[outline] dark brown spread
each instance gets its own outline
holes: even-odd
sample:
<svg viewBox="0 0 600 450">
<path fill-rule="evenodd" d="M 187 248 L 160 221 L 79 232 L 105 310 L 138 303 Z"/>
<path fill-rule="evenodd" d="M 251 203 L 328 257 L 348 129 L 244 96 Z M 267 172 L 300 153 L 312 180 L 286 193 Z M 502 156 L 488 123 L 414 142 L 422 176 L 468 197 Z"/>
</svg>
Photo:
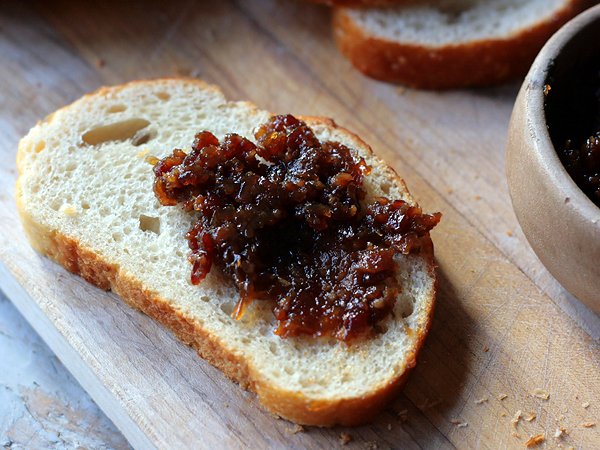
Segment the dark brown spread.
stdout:
<svg viewBox="0 0 600 450">
<path fill-rule="evenodd" d="M 155 165 L 155 194 L 162 205 L 182 204 L 185 211 L 198 211 L 198 220 L 188 232 L 193 284 L 201 282 L 214 265 L 233 280 L 239 289 L 240 299 L 233 313 L 239 319 L 253 300 L 271 300 L 278 323 L 276 334 L 285 337 L 301 335 L 333 335 L 342 340 L 348 340 L 370 330 L 391 312 L 400 288 L 396 276 L 394 253 L 419 252 L 420 238 L 439 222 L 440 214 L 423 214 L 420 208 L 401 201 L 377 198 L 366 206 L 363 179 L 372 169 L 348 148 L 336 142 L 320 142 L 304 122 L 288 115 L 273 117 L 255 133 L 257 144 L 235 134 L 227 135 L 221 142 L 208 131 L 198 133 L 189 154 L 176 150 Z"/>
<path fill-rule="evenodd" d="M 561 160 L 567 171 L 579 187 L 596 205 L 600 206 L 600 55 L 596 55 L 590 62 L 584 63 L 579 67 L 571 71 L 569 78 L 557 84 L 552 84 L 547 92 L 547 103 L 546 110 L 550 132 L 554 145 Z"/>
</svg>

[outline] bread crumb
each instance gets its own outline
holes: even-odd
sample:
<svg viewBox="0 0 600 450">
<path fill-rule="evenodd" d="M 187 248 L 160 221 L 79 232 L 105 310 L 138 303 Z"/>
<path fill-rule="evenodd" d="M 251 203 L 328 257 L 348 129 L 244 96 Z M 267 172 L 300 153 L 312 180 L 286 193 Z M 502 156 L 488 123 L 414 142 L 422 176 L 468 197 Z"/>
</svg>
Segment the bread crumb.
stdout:
<svg viewBox="0 0 600 450">
<path fill-rule="evenodd" d="M 228 403 L 225 403 L 225 407 L 229 407 Z"/>
<path fill-rule="evenodd" d="M 498 397 L 499 400 L 501 401 L 508 397 L 506 394 L 499 394 Z"/>
<path fill-rule="evenodd" d="M 481 198 L 481 196 L 480 195 L 476 195 L 475 198 L 475 200 L 480 200 Z"/>
<path fill-rule="evenodd" d="M 353 438 L 350 434 L 343 432 L 341 432 L 340 439 L 340 443 L 341 445 L 345 445 L 349 442 L 353 440 Z"/>
<path fill-rule="evenodd" d="M 547 391 L 537 388 L 535 388 L 533 392 L 533 395 L 538 398 L 545 399 L 543 400 L 548 400 L 550 395 Z"/>
<path fill-rule="evenodd" d="M 588 402 L 584 402 L 582 405 L 583 408 L 588 408 L 590 405 L 590 403 Z"/>
<path fill-rule="evenodd" d="M 159 159 L 157 157 L 153 156 L 149 156 L 147 157 L 146 158 L 146 162 L 152 165 L 156 165 L 159 161 Z"/>
<path fill-rule="evenodd" d="M 407 413 L 408 415 L 408 411 L 406 408 L 398 413 L 399 419 L 399 421 L 401 424 L 407 421 L 408 418 Z"/>
<path fill-rule="evenodd" d="M 551 86 L 549 85 L 545 85 L 544 90 L 544 95 L 547 96 L 551 89 Z"/>
<path fill-rule="evenodd" d="M 511 232 L 507 232 L 508 237 L 509 236 L 513 236 L 513 233 Z"/>
<path fill-rule="evenodd" d="M 100 58 L 95 58 L 94 62 L 95 66 L 99 69 L 103 68 L 105 64 L 105 61 Z"/>
<path fill-rule="evenodd" d="M 543 442 L 545 439 L 545 438 L 544 434 L 540 434 L 540 435 L 533 437 L 530 438 L 525 444 L 526 447 L 531 447 Z"/>
<path fill-rule="evenodd" d="M 447 194 L 451 194 L 452 193 L 452 189 L 448 187 L 446 187 L 446 192 Z"/>
<path fill-rule="evenodd" d="M 530 417 L 525 419 L 526 421 L 530 422 L 536 418 L 536 414 L 535 413 L 531 413 Z"/>
<path fill-rule="evenodd" d="M 596 425 L 595 422 L 584 422 L 586 423 L 582 423 L 581 425 L 586 428 L 593 427 Z"/>
<path fill-rule="evenodd" d="M 77 213 L 77 208 L 73 205 L 66 203 L 62 205 L 59 210 L 61 213 L 68 214 L 72 214 Z"/>
<path fill-rule="evenodd" d="M 512 417 L 511 422 L 516 428 L 518 425 L 518 423 L 520 419 L 522 416 L 522 411 L 520 410 L 518 410 L 515 414 L 513 418 Z"/>
<path fill-rule="evenodd" d="M 140 158 L 146 155 L 149 150 L 149 148 L 147 148 L 145 149 L 138 154 L 137 157 Z"/>
<path fill-rule="evenodd" d="M 561 437 L 564 434 L 569 434 L 567 433 L 566 432 L 566 428 L 562 427 L 558 427 L 556 431 L 554 437 L 557 438 Z"/>
<path fill-rule="evenodd" d="M 506 416 L 506 413 L 504 412 L 503 411 L 501 415 L 504 417 Z"/>
<path fill-rule="evenodd" d="M 473 402 L 476 404 L 481 404 L 488 401 L 488 398 L 482 398 Z"/>
<path fill-rule="evenodd" d="M 488 352 L 489 351 L 489 347 L 485 347 L 484 350 L 484 352 Z"/>
<path fill-rule="evenodd" d="M 405 93 L 405 88 L 403 87 L 398 87 L 397 90 L 397 94 L 401 96 L 402 95 Z"/>
<path fill-rule="evenodd" d="M 377 442 L 375 441 L 373 442 L 369 442 L 365 444 L 365 448 L 368 450 L 375 450 L 379 449 L 379 446 Z"/>
<path fill-rule="evenodd" d="M 461 428 L 469 426 L 467 422 L 463 422 L 459 420 L 454 420 L 450 422 L 454 424 L 458 427 L 456 428 Z"/>
<path fill-rule="evenodd" d="M 389 429 L 387 430 L 392 430 L 392 425 L 390 422 L 387 427 Z"/>
<path fill-rule="evenodd" d="M 512 433 L 513 436 L 519 439 L 522 437 L 516 432 L 514 430 Z"/>
<path fill-rule="evenodd" d="M 451 148 L 450 152 L 451 150 L 451 154 L 452 152 L 453 154 L 457 151 L 456 150 L 455 148 Z"/>
<path fill-rule="evenodd" d="M 576 399 L 578 399 L 578 394 L 575 394 L 574 397 Z"/>
<path fill-rule="evenodd" d="M 305 432 L 305 428 L 302 426 L 298 424 L 295 424 L 294 428 L 288 429 L 287 428 L 286 433 L 291 434 L 296 434 L 300 432 Z"/>
<path fill-rule="evenodd" d="M 561 414 L 557 420 L 557 421 L 561 421 L 565 419 L 565 416 Z"/>
</svg>

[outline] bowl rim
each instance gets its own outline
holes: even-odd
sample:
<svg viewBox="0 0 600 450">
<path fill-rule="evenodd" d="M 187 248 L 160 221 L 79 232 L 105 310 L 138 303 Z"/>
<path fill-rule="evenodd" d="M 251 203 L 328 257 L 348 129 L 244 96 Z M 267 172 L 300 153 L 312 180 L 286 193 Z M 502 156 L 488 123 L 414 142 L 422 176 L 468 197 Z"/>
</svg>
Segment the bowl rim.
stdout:
<svg viewBox="0 0 600 450">
<path fill-rule="evenodd" d="M 532 64 L 529 76 L 525 106 L 529 128 L 533 133 L 538 161 L 544 168 L 546 173 L 551 179 L 552 184 L 564 194 L 565 202 L 569 202 L 577 209 L 584 219 L 596 224 L 600 223 L 600 209 L 579 187 L 568 173 L 559 157 L 554 145 L 551 139 L 547 124 L 545 105 L 546 88 L 551 71 L 560 53 L 569 42 L 580 32 L 595 22 L 600 28 L 600 3 L 580 14 L 566 24 L 557 32 L 551 38 L 544 46 Z"/>
</svg>

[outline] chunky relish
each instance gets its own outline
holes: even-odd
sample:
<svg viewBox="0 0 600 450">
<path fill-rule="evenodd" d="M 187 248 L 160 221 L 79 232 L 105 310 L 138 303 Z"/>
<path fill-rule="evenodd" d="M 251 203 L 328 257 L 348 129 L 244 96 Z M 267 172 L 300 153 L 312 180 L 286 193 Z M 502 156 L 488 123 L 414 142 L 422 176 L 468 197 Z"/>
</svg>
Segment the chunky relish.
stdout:
<svg viewBox="0 0 600 450">
<path fill-rule="evenodd" d="M 271 301 L 278 324 L 276 334 L 285 337 L 301 335 L 332 335 L 342 340 L 348 340 L 371 330 L 391 312 L 400 289 L 396 274 L 395 253 L 419 252 L 420 238 L 438 223 L 441 214 L 423 214 L 420 208 L 401 201 L 376 198 L 366 203 L 366 193 L 362 186 L 364 178 L 372 169 L 350 149 L 337 142 L 321 142 L 304 122 L 289 115 L 273 117 L 255 132 L 256 144 L 236 134 L 227 135 L 221 142 L 208 131 L 198 132 L 189 155 L 178 149 L 155 165 L 155 194 L 162 205 L 182 205 L 185 210 L 197 213 L 198 220 L 188 232 L 193 284 L 199 284 L 214 266 L 230 277 L 239 289 L 240 299 L 233 313 L 239 319 L 254 300 Z"/>
</svg>

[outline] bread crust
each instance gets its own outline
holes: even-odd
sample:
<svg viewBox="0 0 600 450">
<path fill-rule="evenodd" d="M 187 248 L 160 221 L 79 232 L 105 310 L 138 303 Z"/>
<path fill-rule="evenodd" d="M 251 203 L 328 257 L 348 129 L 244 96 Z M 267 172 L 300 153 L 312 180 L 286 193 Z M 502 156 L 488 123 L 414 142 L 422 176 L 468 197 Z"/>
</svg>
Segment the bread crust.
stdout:
<svg viewBox="0 0 600 450">
<path fill-rule="evenodd" d="M 333 28 L 335 41 L 341 52 L 350 60 L 354 67 L 369 77 L 384 81 L 398 83 L 419 89 L 450 89 L 477 86 L 487 86 L 499 84 L 525 75 L 538 52 L 551 35 L 570 19 L 594 3 L 594 0 L 572 0 L 554 13 L 550 18 L 502 39 L 485 39 L 468 42 L 436 46 L 421 45 L 408 42 L 388 40 L 371 34 L 354 21 L 346 8 L 336 7 L 333 11 Z"/>
<path fill-rule="evenodd" d="M 174 307 L 172 303 L 146 287 L 138 280 L 128 275 L 116 264 L 108 262 L 96 251 L 60 231 L 51 229 L 39 222 L 28 212 L 22 182 L 29 168 L 25 164 L 24 152 L 31 144 L 26 137 L 21 141 L 17 158 L 20 174 L 15 189 L 17 208 L 25 231 L 33 248 L 101 289 L 112 290 L 129 305 L 145 313 L 172 331 L 184 343 L 193 347 L 201 357 L 221 370 L 226 376 L 240 384 L 242 388 L 255 392 L 261 403 L 270 411 L 294 422 L 307 425 L 330 426 L 337 424 L 352 426 L 370 421 L 398 393 L 416 362 L 416 358 L 429 328 L 435 300 L 437 284 L 431 239 L 427 236 L 422 238 L 421 256 L 426 260 L 427 269 L 434 285 L 423 306 L 424 314 L 418 329 L 409 331 L 414 334 L 408 353 L 407 366 L 391 377 L 382 381 L 370 393 L 361 396 L 329 399 L 315 399 L 300 392 L 282 389 L 272 385 L 246 360 L 203 327 L 199 321 Z M 323 126 L 343 132 L 363 151 L 370 154 L 377 163 L 382 165 L 389 180 L 396 185 L 410 198 L 403 181 L 394 170 L 373 155 L 370 147 L 357 136 L 337 126 L 332 120 L 320 117 L 304 117 L 310 126 Z M 213 90 L 218 95 L 223 95 L 219 89 L 198 81 L 200 88 Z M 102 88 L 86 97 L 106 95 L 109 88 Z M 152 83 L 151 79 L 133 83 Z M 186 83 L 197 81 L 181 80 Z M 124 89 L 127 85 L 116 88 Z"/>
</svg>

